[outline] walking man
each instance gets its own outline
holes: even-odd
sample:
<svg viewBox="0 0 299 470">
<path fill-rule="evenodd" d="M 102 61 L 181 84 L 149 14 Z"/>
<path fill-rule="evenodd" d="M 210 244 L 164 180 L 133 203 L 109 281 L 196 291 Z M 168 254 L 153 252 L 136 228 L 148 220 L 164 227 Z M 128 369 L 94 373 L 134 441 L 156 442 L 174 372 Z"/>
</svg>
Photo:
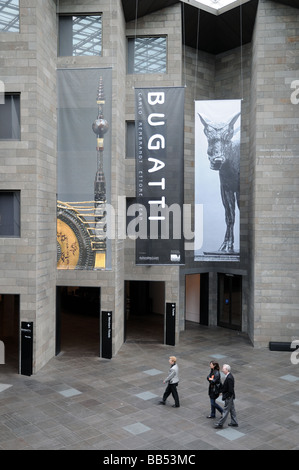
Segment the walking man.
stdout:
<svg viewBox="0 0 299 470">
<path fill-rule="evenodd" d="M 227 424 L 230 426 L 238 427 L 238 425 L 234 403 L 235 396 L 234 383 L 234 378 L 231 372 L 231 368 L 228 364 L 224 364 L 222 368 L 222 372 L 226 375 L 222 388 L 222 399 L 224 402 L 224 407 L 222 416 L 218 422 L 214 427 L 217 428 L 222 428 L 229 414 L 230 414 L 231 418 L 231 422 Z"/>
</svg>

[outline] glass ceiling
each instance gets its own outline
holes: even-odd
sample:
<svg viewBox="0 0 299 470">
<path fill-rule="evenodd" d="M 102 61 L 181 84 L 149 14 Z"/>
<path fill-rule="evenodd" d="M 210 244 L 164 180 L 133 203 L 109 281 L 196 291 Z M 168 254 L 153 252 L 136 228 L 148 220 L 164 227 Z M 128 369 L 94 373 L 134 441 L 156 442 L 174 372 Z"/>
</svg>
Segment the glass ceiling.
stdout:
<svg viewBox="0 0 299 470">
<path fill-rule="evenodd" d="M 198 8 L 206 11 L 213 14 L 218 15 L 246 3 L 251 0 L 180 0 Z"/>
<path fill-rule="evenodd" d="M 101 55 L 101 43 L 102 21 L 101 16 L 72 16 L 73 38 L 73 55 Z"/>
<path fill-rule="evenodd" d="M 0 0 L 0 32 L 19 32 L 19 0 Z"/>
</svg>

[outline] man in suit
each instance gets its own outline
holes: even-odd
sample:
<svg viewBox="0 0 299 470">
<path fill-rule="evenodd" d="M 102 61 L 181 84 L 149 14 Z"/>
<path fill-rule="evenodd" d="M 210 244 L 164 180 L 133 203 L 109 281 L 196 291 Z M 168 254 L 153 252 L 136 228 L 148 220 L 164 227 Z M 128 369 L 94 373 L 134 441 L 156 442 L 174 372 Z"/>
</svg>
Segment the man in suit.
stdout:
<svg viewBox="0 0 299 470">
<path fill-rule="evenodd" d="M 215 428 L 222 428 L 229 414 L 230 414 L 231 418 L 231 422 L 227 424 L 230 426 L 238 427 L 238 425 L 234 403 L 235 396 L 234 385 L 234 378 L 231 372 L 231 368 L 228 364 L 224 364 L 222 368 L 222 372 L 226 375 L 222 388 L 222 399 L 224 402 L 224 407 L 222 416 L 218 422 L 215 426 Z"/>
</svg>

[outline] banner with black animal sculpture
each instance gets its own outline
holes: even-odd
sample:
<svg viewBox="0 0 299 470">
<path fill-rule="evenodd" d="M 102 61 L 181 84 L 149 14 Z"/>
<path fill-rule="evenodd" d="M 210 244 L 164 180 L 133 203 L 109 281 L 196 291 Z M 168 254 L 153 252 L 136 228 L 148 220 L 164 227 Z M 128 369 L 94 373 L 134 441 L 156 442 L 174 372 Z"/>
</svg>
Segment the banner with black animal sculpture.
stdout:
<svg viewBox="0 0 299 470">
<path fill-rule="evenodd" d="M 240 186 L 240 142 L 241 120 L 241 100 L 209 100 L 207 101 L 195 101 L 195 243 L 194 256 L 195 261 L 239 261 L 240 255 L 240 219 L 239 208 Z"/>
<path fill-rule="evenodd" d="M 136 264 L 149 265 L 169 265 L 184 264 L 183 215 L 183 186 L 184 164 L 183 154 L 184 146 L 184 87 L 159 87 L 155 88 L 135 88 L 135 121 L 136 179 L 136 203 L 134 208 L 129 208 L 128 213 L 136 217 L 127 226 L 128 235 L 136 236 Z"/>
</svg>

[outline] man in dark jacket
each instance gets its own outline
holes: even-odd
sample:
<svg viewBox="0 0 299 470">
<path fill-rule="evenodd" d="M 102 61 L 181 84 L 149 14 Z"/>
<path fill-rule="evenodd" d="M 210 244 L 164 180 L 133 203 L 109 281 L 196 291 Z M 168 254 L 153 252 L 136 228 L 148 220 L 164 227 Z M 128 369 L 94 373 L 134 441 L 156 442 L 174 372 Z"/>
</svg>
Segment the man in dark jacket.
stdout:
<svg viewBox="0 0 299 470">
<path fill-rule="evenodd" d="M 222 368 L 222 372 L 224 373 L 226 377 L 223 383 L 222 390 L 222 400 L 224 401 L 224 405 L 223 414 L 217 424 L 215 424 L 215 428 L 222 428 L 230 412 L 231 422 L 228 424 L 229 426 L 238 427 L 238 425 L 234 403 L 235 396 L 234 385 L 234 378 L 230 371 L 232 370 L 228 364 L 224 364 Z"/>
</svg>

